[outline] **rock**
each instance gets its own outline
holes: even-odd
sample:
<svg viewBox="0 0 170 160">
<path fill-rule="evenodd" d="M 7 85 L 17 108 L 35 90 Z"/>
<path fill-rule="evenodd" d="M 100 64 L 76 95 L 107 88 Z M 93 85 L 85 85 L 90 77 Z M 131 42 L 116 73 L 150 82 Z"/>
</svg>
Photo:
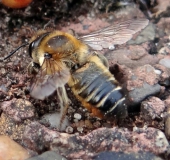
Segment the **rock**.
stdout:
<svg viewBox="0 0 170 160">
<path fill-rule="evenodd" d="M 101 153 L 96 156 L 95 155 L 93 160 L 114 160 L 112 159 L 119 160 L 163 160 L 160 157 L 156 156 L 153 154 L 148 152 L 136 153 L 130 153 L 114 152 L 103 152 Z"/>
<path fill-rule="evenodd" d="M 139 134 L 139 139 L 140 137 L 142 141 L 142 137 L 144 138 L 142 144 L 148 143 L 149 142 L 149 146 L 148 147 L 150 146 L 151 148 L 152 144 L 151 144 L 152 142 L 154 147 L 152 148 L 152 152 L 156 153 L 157 155 L 160 150 L 158 151 L 157 149 L 157 151 L 154 149 L 163 147 L 162 149 L 168 150 L 170 148 L 167 148 L 169 144 L 166 138 L 164 133 L 161 131 L 157 129 L 149 127 L 150 128 L 140 128 L 134 127 L 133 131 Z M 150 142 L 145 141 L 146 140 L 148 139 L 148 141 L 150 137 L 152 140 Z M 146 136 L 145 138 L 142 136 Z"/>
<path fill-rule="evenodd" d="M 62 27 L 62 31 L 68 32 L 70 30 L 76 30 L 76 33 L 83 34 L 90 34 L 88 33 L 96 30 L 100 30 L 99 29 L 110 25 L 107 21 L 102 19 L 98 18 L 93 19 L 87 18 L 84 16 L 80 16 L 79 18 L 81 22 L 82 23 L 70 23 L 70 25 L 68 26 L 64 26 Z M 84 27 L 85 26 L 87 27 Z"/>
<path fill-rule="evenodd" d="M 159 63 L 160 64 L 168 68 L 170 68 L 170 59 L 166 58 L 164 58 L 160 60 Z"/>
<path fill-rule="evenodd" d="M 170 97 L 168 97 L 165 101 L 165 105 L 167 109 L 166 108 L 167 114 L 165 120 L 165 133 L 168 139 L 170 138 Z"/>
<path fill-rule="evenodd" d="M 130 39 L 132 40 L 128 41 L 128 44 L 139 44 L 153 40 L 154 40 L 155 36 L 155 27 L 153 23 L 150 23 L 144 30 L 140 32 L 140 34 L 134 39 Z"/>
<path fill-rule="evenodd" d="M 149 96 L 158 94 L 160 92 L 161 88 L 161 87 L 158 83 L 157 77 L 158 77 L 156 73 L 155 74 L 155 70 L 152 66 L 148 65 L 144 65 L 144 66 L 139 67 L 133 70 L 133 72 L 128 75 L 127 88 L 128 92 L 129 90 L 128 97 L 128 98 L 131 104 L 137 104 L 141 102 L 143 100 Z"/>
<path fill-rule="evenodd" d="M 164 13 L 165 15 L 166 12 L 169 13 L 168 10 L 169 6 L 170 8 L 170 4 L 169 0 L 163 0 L 165 1 L 158 0 L 156 1 L 157 5 L 153 8 L 154 9 L 152 10 L 156 12 L 152 15 L 156 17 L 156 18 Z"/>
<path fill-rule="evenodd" d="M 110 51 L 104 54 L 106 58 L 107 58 L 109 62 L 109 66 L 114 66 L 112 65 L 119 63 L 117 64 L 124 65 L 132 69 L 134 69 L 141 66 L 148 64 L 150 65 L 154 65 L 158 63 L 161 58 L 159 57 L 150 55 L 147 50 L 145 48 L 147 48 L 149 48 L 148 45 L 149 44 L 146 44 L 147 46 L 144 48 L 143 46 L 141 45 L 131 45 L 122 49 L 118 49 L 113 51 Z"/>
<path fill-rule="evenodd" d="M 141 114 L 142 114 L 144 119 L 146 120 L 144 121 L 148 121 L 152 119 L 153 120 L 157 118 L 158 119 L 162 119 L 163 117 L 163 113 L 165 110 L 165 105 L 163 101 L 156 97 L 151 97 L 141 103 Z"/>
<path fill-rule="evenodd" d="M 3 111 L 5 113 L 10 116 L 10 117 L 14 119 L 13 120 L 17 122 L 21 122 L 23 120 L 31 118 L 35 116 L 35 109 L 32 104 L 28 101 L 23 99 L 17 99 L 15 98 L 9 101 L 5 101 L 1 103 L 1 108 Z"/>
<path fill-rule="evenodd" d="M 160 47 L 162 48 L 158 48 L 159 49 L 158 53 L 164 55 L 168 55 L 170 51 L 170 47 L 169 49 L 170 44 L 166 42 L 163 42 L 160 41 L 158 45 L 158 47 Z M 162 44 L 164 44 L 163 47 L 161 47 L 161 43 Z M 164 40 L 165 41 L 166 41 L 166 39 Z M 160 63 L 162 63 L 161 61 Z M 166 59 L 166 58 L 165 57 L 165 59 Z M 163 40 L 162 40 L 162 41 L 163 41 Z"/>
<path fill-rule="evenodd" d="M 94 123 L 93 125 L 91 120 L 86 120 L 88 119 L 84 120 L 81 120 L 76 122 L 71 125 L 73 127 L 74 131 L 76 131 L 80 132 L 85 131 L 91 129 L 91 130 L 97 127 L 95 125 Z"/>
<path fill-rule="evenodd" d="M 90 159 L 96 155 L 96 153 L 99 153 L 105 151 L 109 151 L 129 153 L 135 153 L 143 151 L 150 152 L 151 152 L 157 155 L 164 153 L 167 151 L 169 145 L 167 140 L 164 134 L 160 130 L 153 128 L 146 128 L 142 129 L 138 128 L 135 128 L 133 132 L 128 130 L 124 128 L 119 128 L 113 127 L 115 128 L 103 128 L 97 129 L 86 135 L 85 136 L 71 135 L 61 133 L 59 137 L 55 138 L 51 144 L 51 150 L 52 150 L 65 156 L 66 158 L 71 159 Z"/>
<path fill-rule="evenodd" d="M 130 103 L 134 105 L 137 104 L 138 104 L 143 100 L 148 97 L 152 95 L 155 95 L 159 93 L 161 89 L 161 86 L 158 84 L 153 85 L 153 86 L 146 83 L 144 83 L 143 86 L 136 88 L 135 88 L 131 91 L 130 91 L 128 96 L 129 96 Z"/>
<path fill-rule="evenodd" d="M 158 81 L 157 78 L 157 74 L 155 72 L 155 68 L 150 65 L 146 65 L 139 67 L 133 70 L 133 72 L 128 75 L 129 81 L 128 79 L 127 86 L 128 84 L 127 88 L 129 91 L 133 90 L 138 87 L 142 87 L 144 83 L 146 83 L 151 86 L 155 85 L 155 83 L 156 85 Z"/>
<path fill-rule="evenodd" d="M 166 68 L 164 65 L 156 64 L 158 65 L 154 65 L 154 67 L 156 70 L 155 71 L 157 72 L 155 72 L 158 76 L 159 84 L 163 85 L 164 86 L 170 86 L 170 78 L 169 80 L 170 74 L 170 69 Z"/>
<path fill-rule="evenodd" d="M 165 33 L 168 35 L 170 34 L 170 30 L 169 25 L 170 21 L 170 17 L 161 17 L 158 23 L 156 24 L 159 32 L 163 32 L 164 34 L 161 34 L 165 36 Z M 170 6 L 170 3 L 169 4 Z"/>
<path fill-rule="evenodd" d="M 11 139 L 9 137 L 1 135 L 0 138 L 0 160 L 24 160 L 30 157 L 29 152 L 21 146 Z"/>
<path fill-rule="evenodd" d="M 74 116 L 75 119 L 80 120 L 82 118 L 80 114 L 79 113 L 75 113 Z"/>
<path fill-rule="evenodd" d="M 70 133 L 69 134 L 73 133 L 73 128 L 70 126 L 69 125 L 66 129 L 66 133 Z"/>
<path fill-rule="evenodd" d="M 135 5 L 131 5 L 124 7 L 123 7 L 115 12 L 114 13 L 114 21 L 115 19 L 118 20 L 132 19 L 134 18 L 134 14 L 137 18 L 140 17 L 144 17 L 144 15 L 142 11 L 136 6 L 138 5 L 133 4 Z"/>
<path fill-rule="evenodd" d="M 23 123 L 16 123 L 13 118 L 11 118 L 6 114 L 2 113 L 0 119 L 0 134 L 3 135 L 7 135 L 12 139 L 22 143 L 22 136 L 25 129 L 25 127 L 29 122 L 28 120 L 24 121 L 21 122 Z"/>
<path fill-rule="evenodd" d="M 167 138 L 169 139 L 170 137 L 170 115 L 168 114 L 165 120 L 165 133 Z"/>
<path fill-rule="evenodd" d="M 23 142 L 26 147 L 30 149 L 35 151 L 40 152 L 44 151 L 50 144 L 53 140 L 53 139 L 58 137 L 60 136 L 59 132 L 56 132 L 52 130 L 50 130 L 44 126 L 37 122 L 33 122 L 26 126 L 26 127 L 25 131 L 23 135 Z"/>
<path fill-rule="evenodd" d="M 48 151 L 46 152 L 45 152 L 42 154 L 38 156 L 27 159 L 28 160 L 66 160 L 64 157 L 52 151 Z"/>
<path fill-rule="evenodd" d="M 91 14 L 88 14 L 87 17 L 81 15 L 78 17 L 79 21 L 78 23 L 70 23 L 69 26 L 64 26 L 62 27 L 62 31 L 67 31 L 67 33 L 70 29 L 73 30 L 74 30 L 81 35 L 82 34 L 88 34 L 93 31 L 95 31 L 110 25 L 110 23 L 108 23 L 106 18 L 105 17 L 101 18 L 97 16 L 91 16 Z M 121 8 L 121 10 L 116 10 L 118 11 L 114 12 L 114 19 L 113 17 L 110 21 L 113 23 L 127 20 L 132 19 L 134 18 L 134 14 L 137 17 L 144 17 L 143 13 L 142 13 L 138 7 L 134 4 L 134 5 L 123 7 L 125 8 Z M 95 6 L 94 8 L 98 7 L 96 6 L 101 2 L 98 2 L 94 4 Z M 109 2 L 104 2 L 104 4 L 107 4 Z"/>
</svg>

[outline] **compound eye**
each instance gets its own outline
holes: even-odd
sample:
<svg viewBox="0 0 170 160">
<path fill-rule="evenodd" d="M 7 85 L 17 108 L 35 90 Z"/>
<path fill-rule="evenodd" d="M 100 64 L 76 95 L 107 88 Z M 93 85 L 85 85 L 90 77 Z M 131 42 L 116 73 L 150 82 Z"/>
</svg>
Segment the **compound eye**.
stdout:
<svg viewBox="0 0 170 160">
<path fill-rule="evenodd" d="M 62 35 L 57 35 L 59 36 L 52 37 L 47 43 L 48 47 L 55 51 L 60 47 L 64 45 L 69 42 L 69 40 L 66 36 Z"/>
<path fill-rule="evenodd" d="M 37 37 L 37 39 L 36 39 L 32 42 L 30 43 L 29 48 L 29 54 L 32 59 L 32 54 L 33 50 L 37 48 L 41 43 L 41 42 L 45 36 L 46 37 L 49 33 L 48 31 L 47 33 L 45 33 Z"/>
<path fill-rule="evenodd" d="M 29 53 L 29 55 L 32 59 L 32 52 L 34 48 L 35 43 L 33 42 L 35 41 L 31 42 L 29 46 L 29 51 L 28 49 Z"/>
</svg>

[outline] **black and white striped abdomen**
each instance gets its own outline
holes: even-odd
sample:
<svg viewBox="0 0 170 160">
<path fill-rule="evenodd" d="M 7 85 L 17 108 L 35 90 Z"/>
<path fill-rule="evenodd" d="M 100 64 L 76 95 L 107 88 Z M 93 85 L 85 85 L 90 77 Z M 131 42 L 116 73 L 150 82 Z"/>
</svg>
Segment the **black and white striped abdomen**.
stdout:
<svg viewBox="0 0 170 160">
<path fill-rule="evenodd" d="M 116 115 L 120 116 L 123 115 L 126 109 L 125 104 L 125 99 L 124 94 L 121 87 L 117 81 L 114 77 L 104 65 L 99 65 L 93 62 L 89 62 L 91 63 L 87 63 L 82 67 L 75 71 L 72 75 L 74 82 L 74 84 L 69 86 L 72 88 L 72 89 L 74 93 L 80 101 L 85 101 L 84 105 L 90 105 L 97 108 L 106 114 L 110 113 Z"/>
</svg>

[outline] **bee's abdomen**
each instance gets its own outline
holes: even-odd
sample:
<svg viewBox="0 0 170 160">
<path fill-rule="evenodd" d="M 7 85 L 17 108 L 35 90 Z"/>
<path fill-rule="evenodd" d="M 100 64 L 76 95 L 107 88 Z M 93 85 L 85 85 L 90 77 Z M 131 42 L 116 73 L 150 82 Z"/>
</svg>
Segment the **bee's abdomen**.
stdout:
<svg viewBox="0 0 170 160">
<path fill-rule="evenodd" d="M 72 74 L 74 84 L 70 85 L 73 91 L 76 96 L 82 103 L 83 104 L 88 106 L 95 107 L 106 114 L 108 113 L 112 113 L 115 115 L 123 115 L 125 111 L 125 99 L 124 94 L 121 87 L 117 81 L 105 66 L 101 66 L 93 62 L 89 63 L 88 63 L 84 66 L 76 71 Z"/>
</svg>

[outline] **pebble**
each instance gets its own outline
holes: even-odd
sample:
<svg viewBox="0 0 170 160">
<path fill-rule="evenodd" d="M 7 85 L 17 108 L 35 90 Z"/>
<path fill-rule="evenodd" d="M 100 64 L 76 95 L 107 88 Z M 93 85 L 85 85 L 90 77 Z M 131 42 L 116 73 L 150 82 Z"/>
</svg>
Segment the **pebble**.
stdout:
<svg viewBox="0 0 170 160">
<path fill-rule="evenodd" d="M 170 137 L 170 97 L 168 97 L 165 101 L 165 105 L 167 109 L 166 112 L 167 110 L 167 114 L 165 120 L 165 133 L 167 138 L 169 139 Z"/>
<path fill-rule="evenodd" d="M 153 154 L 148 152 L 134 153 L 130 153 L 114 152 L 103 152 L 94 157 L 94 160 L 114 160 L 112 159 L 121 160 L 163 160 L 160 157 L 156 156 Z"/>
<path fill-rule="evenodd" d="M 17 143 L 8 137 L 3 135 L 1 135 L 0 138 L 0 160 L 24 160 L 30 157 L 29 152 Z"/>
<path fill-rule="evenodd" d="M 77 127 L 77 131 L 81 133 L 83 132 L 83 127 Z"/>
<path fill-rule="evenodd" d="M 56 138 L 59 138 L 59 132 L 51 130 L 43 125 L 36 121 L 34 121 L 27 125 L 24 132 L 22 137 L 22 141 L 27 147 L 28 148 L 36 152 L 41 153 L 46 150 L 47 150 L 52 141 Z"/>
<path fill-rule="evenodd" d="M 7 92 L 7 89 L 5 85 L 3 84 L 1 85 L 0 86 L 0 90 L 5 91 L 3 92 Z"/>
<path fill-rule="evenodd" d="M 140 152 L 151 152 L 156 155 L 160 155 L 166 153 L 168 150 L 169 144 L 167 139 L 162 131 L 151 127 L 145 128 L 137 128 L 137 127 L 132 131 L 127 130 L 129 129 L 123 128 L 116 128 L 118 127 L 108 128 L 104 127 L 95 130 L 86 135 L 81 136 L 77 134 L 72 135 L 64 133 L 65 134 L 62 133 L 50 143 L 50 149 L 56 152 L 62 152 L 64 156 L 68 158 L 69 159 L 92 159 L 94 158 L 90 156 L 94 156 L 97 153 L 105 151 L 107 148 L 107 151 L 116 152 L 123 152 L 127 153 L 132 154 L 135 152 L 136 154 Z M 144 160 L 148 159 L 144 157 Z M 105 159 L 109 160 L 110 159 L 105 158 Z"/>
<path fill-rule="evenodd" d="M 164 58 L 163 60 L 162 58 L 159 62 L 159 64 L 160 64 L 168 68 L 170 68 L 170 59 Z"/>
<path fill-rule="evenodd" d="M 141 114 L 142 114 L 144 119 L 147 121 L 156 119 L 156 118 L 161 119 L 164 111 L 165 109 L 165 105 L 163 101 L 156 97 L 151 97 L 141 103 Z"/>
<path fill-rule="evenodd" d="M 161 148 L 162 147 L 166 146 L 164 145 L 169 145 L 169 144 L 166 138 L 164 133 L 160 131 L 158 131 L 156 136 L 155 137 L 155 144 L 156 146 Z"/>
<path fill-rule="evenodd" d="M 80 120 L 82 116 L 78 113 L 75 113 L 74 116 L 74 118 Z"/>
<path fill-rule="evenodd" d="M 129 107 L 129 111 L 133 111 L 132 112 L 136 111 L 138 106 L 135 105 L 138 104 L 142 101 L 148 97 L 154 95 L 158 95 L 156 94 L 160 93 L 161 87 L 158 83 L 158 76 L 155 72 L 155 69 L 150 65 L 146 64 L 146 65 L 135 68 L 130 72 L 126 73 L 128 77 L 128 79 L 126 83 L 126 87 L 128 92 L 127 100 Z"/>
<path fill-rule="evenodd" d="M 48 151 L 46 152 L 45 152 L 42 154 L 38 156 L 27 159 L 28 160 L 66 160 L 64 157 L 52 151 Z"/>
<path fill-rule="evenodd" d="M 101 125 L 102 124 L 98 121 L 97 121 L 93 123 L 93 126 L 97 128 L 99 128 Z"/>
<path fill-rule="evenodd" d="M 139 44 L 152 40 L 154 40 L 155 36 L 155 29 L 156 27 L 151 23 L 143 30 L 142 30 L 135 40 L 131 39 L 131 40 L 126 43 L 128 44 Z"/>
<path fill-rule="evenodd" d="M 73 128 L 70 126 L 69 125 L 66 129 L 66 133 L 70 133 L 69 134 L 73 133 Z"/>
<path fill-rule="evenodd" d="M 133 99 L 133 104 L 135 104 L 139 103 L 147 97 L 152 96 L 150 95 L 155 95 L 159 93 L 161 89 L 161 87 L 159 84 L 151 85 L 150 85 L 147 83 L 145 81 L 142 87 L 134 88 L 135 89 L 129 92 L 129 96 L 131 99 L 132 101 Z"/>
<path fill-rule="evenodd" d="M 165 133 L 168 139 L 169 137 L 170 139 L 170 115 L 168 114 L 165 120 Z"/>
<path fill-rule="evenodd" d="M 157 69 L 154 70 L 156 74 L 161 75 L 162 71 Z"/>
<path fill-rule="evenodd" d="M 32 104 L 32 103 L 28 101 L 23 99 L 19 99 L 13 98 L 13 99 L 9 101 L 5 101 L 1 103 L 1 108 L 5 114 L 9 115 L 14 121 L 18 123 L 19 122 L 21 122 L 26 119 L 33 118 L 35 115 L 35 109 Z"/>
</svg>

